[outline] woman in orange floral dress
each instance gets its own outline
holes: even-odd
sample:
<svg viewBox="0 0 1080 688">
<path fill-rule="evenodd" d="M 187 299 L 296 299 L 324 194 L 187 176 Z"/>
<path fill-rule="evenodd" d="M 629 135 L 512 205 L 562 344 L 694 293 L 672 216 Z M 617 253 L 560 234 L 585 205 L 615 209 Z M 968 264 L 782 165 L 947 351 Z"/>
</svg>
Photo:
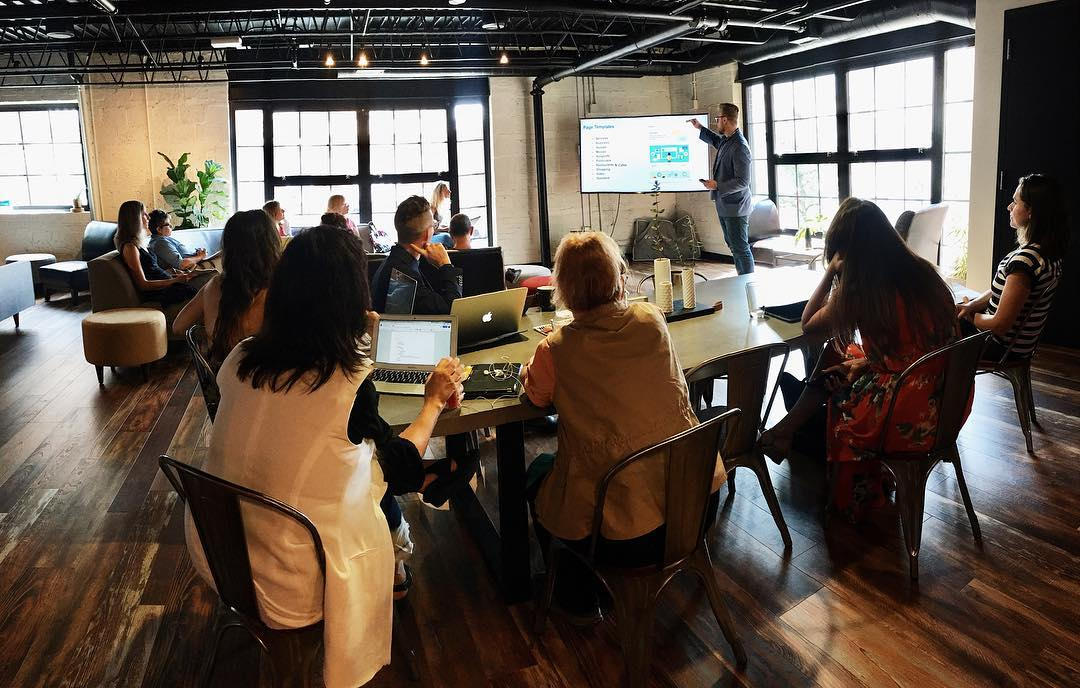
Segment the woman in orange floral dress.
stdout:
<svg viewBox="0 0 1080 688">
<path fill-rule="evenodd" d="M 833 466 L 832 505 L 851 519 L 860 518 L 863 509 L 884 504 L 880 463 L 863 458 L 867 450 L 876 449 L 899 374 L 923 355 L 949 343 L 958 334 L 953 296 L 933 265 L 913 254 L 875 204 L 850 197 L 841 205 L 826 235 L 827 272 L 803 312 L 803 330 L 807 335 L 832 336 L 834 346 L 825 352 L 822 376 L 811 381 L 789 414 L 761 437 L 764 448 L 774 456 L 788 454 L 793 434 L 827 401 L 828 417 L 826 432 L 827 459 Z M 937 366 L 908 379 L 900 390 L 886 438 L 887 451 L 918 451 L 930 447 L 937 424 L 937 400 L 940 395 L 941 367 Z"/>
</svg>

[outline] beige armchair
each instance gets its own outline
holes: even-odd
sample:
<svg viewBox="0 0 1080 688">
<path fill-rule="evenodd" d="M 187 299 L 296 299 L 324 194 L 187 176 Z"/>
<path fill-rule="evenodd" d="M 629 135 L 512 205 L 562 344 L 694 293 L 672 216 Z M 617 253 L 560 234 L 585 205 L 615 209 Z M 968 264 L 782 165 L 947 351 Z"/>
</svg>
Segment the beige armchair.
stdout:
<svg viewBox="0 0 1080 688">
<path fill-rule="evenodd" d="M 153 301 L 142 302 L 118 251 L 114 250 L 88 262 L 92 311 L 97 312 L 122 308 L 152 308 L 162 311 L 165 315 L 167 332 L 172 332 L 172 323 L 184 304 L 174 304 L 166 308 Z M 183 339 L 183 335 L 170 337 L 176 339 Z"/>
</svg>

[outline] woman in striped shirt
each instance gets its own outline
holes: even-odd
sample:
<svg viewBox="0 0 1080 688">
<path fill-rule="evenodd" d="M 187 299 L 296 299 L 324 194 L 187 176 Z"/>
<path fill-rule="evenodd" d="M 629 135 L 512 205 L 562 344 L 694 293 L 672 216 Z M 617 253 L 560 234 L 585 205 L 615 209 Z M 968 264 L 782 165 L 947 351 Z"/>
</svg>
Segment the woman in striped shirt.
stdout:
<svg viewBox="0 0 1080 688">
<path fill-rule="evenodd" d="M 978 330 L 992 332 L 992 338 L 983 354 L 985 360 L 1020 359 L 1031 356 L 1037 345 L 1062 274 L 1062 264 L 1068 241 L 1068 229 L 1059 186 L 1053 179 L 1040 174 L 1032 174 L 1021 179 L 1009 206 L 1010 224 L 1016 231 L 1018 247 L 1003 258 L 998 266 L 991 288 L 977 299 L 958 307 L 958 316 Z"/>
</svg>

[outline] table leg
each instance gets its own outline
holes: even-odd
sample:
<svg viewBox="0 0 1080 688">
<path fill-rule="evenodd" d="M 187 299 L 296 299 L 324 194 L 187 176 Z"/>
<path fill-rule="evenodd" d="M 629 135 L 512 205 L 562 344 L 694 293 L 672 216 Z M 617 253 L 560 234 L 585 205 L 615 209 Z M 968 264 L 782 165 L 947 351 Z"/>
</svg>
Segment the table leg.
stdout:
<svg viewBox="0 0 1080 688">
<path fill-rule="evenodd" d="M 462 519 L 500 585 L 505 600 L 509 603 L 523 602 L 531 598 L 531 571 L 529 553 L 529 533 L 525 486 L 524 425 L 520 421 L 498 426 L 496 433 L 496 446 L 498 466 L 498 503 L 500 527 L 498 531 L 471 489 L 462 490 L 450 500 L 452 506 Z M 457 443 L 448 437 L 447 454 L 452 457 Z"/>
</svg>

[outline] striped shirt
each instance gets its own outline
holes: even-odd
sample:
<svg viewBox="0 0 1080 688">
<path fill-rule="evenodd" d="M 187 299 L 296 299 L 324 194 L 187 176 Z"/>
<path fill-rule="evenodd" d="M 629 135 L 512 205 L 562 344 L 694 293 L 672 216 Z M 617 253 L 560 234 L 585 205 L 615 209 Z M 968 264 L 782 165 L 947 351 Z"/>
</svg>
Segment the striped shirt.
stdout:
<svg viewBox="0 0 1080 688">
<path fill-rule="evenodd" d="M 1049 261 L 1044 257 L 1038 244 L 1028 243 L 1019 247 L 1005 256 L 998 265 L 991 288 L 991 298 L 985 314 L 992 316 L 996 313 L 1008 275 L 1018 272 L 1026 274 L 1030 277 L 1032 287 L 1026 302 L 1011 329 L 1005 337 L 994 337 L 1004 348 L 1012 344 L 1012 355 L 1023 356 L 1033 354 L 1046 321 L 1062 272 L 1062 260 Z"/>
</svg>

